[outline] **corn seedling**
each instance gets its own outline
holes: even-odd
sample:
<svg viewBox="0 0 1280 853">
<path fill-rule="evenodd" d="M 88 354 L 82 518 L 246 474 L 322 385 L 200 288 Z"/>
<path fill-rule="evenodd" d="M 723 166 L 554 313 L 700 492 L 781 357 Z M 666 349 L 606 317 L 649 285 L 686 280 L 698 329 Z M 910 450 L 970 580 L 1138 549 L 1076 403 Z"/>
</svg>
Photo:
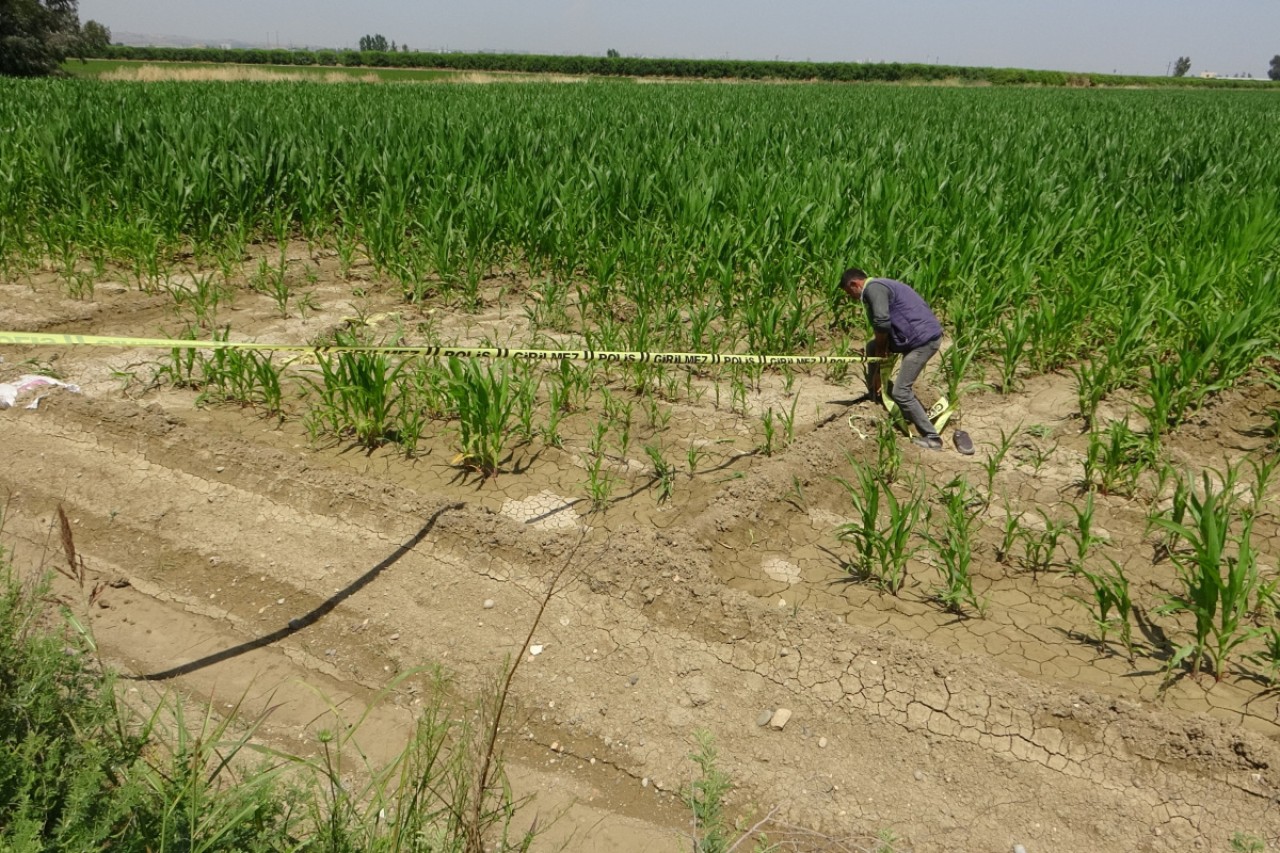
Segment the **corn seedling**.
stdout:
<svg viewBox="0 0 1280 853">
<path fill-rule="evenodd" d="M 994 482 L 1000 468 L 1021 428 L 1021 423 L 1010 432 L 1006 432 L 1002 426 L 1000 430 L 1000 441 L 994 445 L 990 445 L 991 449 L 983 463 L 983 469 L 986 475 L 985 486 L 986 503 L 989 507 L 994 495 Z"/>
<path fill-rule="evenodd" d="M 1269 625 L 1261 630 L 1259 634 L 1263 649 L 1244 656 L 1246 660 L 1261 668 L 1265 674 L 1268 683 L 1273 687 L 1280 683 L 1280 628 L 1274 625 Z"/>
<path fill-rule="evenodd" d="M 1021 529 L 1020 522 L 1025 513 L 1014 514 L 1012 508 L 1006 500 L 1003 506 L 1004 512 L 1004 517 L 1001 527 L 1001 543 L 997 546 L 995 555 L 998 562 L 1008 565 L 1011 561 L 1013 556 L 1013 547 L 1018 540 Z"/>
<path fill-rule="evenodd" d="M 541 375 L 533 376 L 527 371 L 519 383 L 519 387 L 515 395 L 515 407 L 516 433 L 526 442 L 531 441 L 538 430 L 533 423 L 537 410 L 537 394 L 541 384 Z"/>
<path fill-rule="evenodd" d="M 193 348 L 173 348 L 167 358 L 162 357 L 155 368 L 151 381 L 155 383 L 166 382 L 176 388 L 200 389 L 204 386 L 206 379 L 205 365 L 208 357 L 201 351 Z M 198 329 L 189 324 L 175 337 L 180 340 L 199 340 Z M 221 331 L 213 330 L 210 337 L 214 340 L 227 340 L 229 335 L 229 327 L 224 327 Z"/>
<path fill-rule="evenodd" d="M 1091 491 L 1086 496 L 1083 506 L 1079 505 L 1072 506 L 1076 519 L 1075 529 L 1071 532 L 1076 548 L 1075 558 L 1071 568 L 1074 572 L 1082 570 L 1088 558 L 1094 550 L 1102 541 L 1094 532 L 1094 496 Z"/>
<path fill-rule="evenodd" d="M 1178 648 L 1168 664 L 1170 670 L 1185 662 L 1195 678 L 1207 658 L 1218 682 L 1228 673 L 1230 658 L 1236 649 L 1258 633 L 1244 624 L 1259 582 L 1256 556 L 1252 547 L 1252 516 L 1237 515 L 1233 490 L 1236 472 L 1233 468 L 1225 477 L 1223 487 L 1217 490 L 1207 472 L 1203 473 L 1200 490 L 1189 488 L 1185 509 L 1186 523 L 1177 522 L 1170 517 L 1157 517 L 1156 523 L 1170 532 L 1186 549 L 1174 547 L 1170 553 L 1176 568 L 1180 590 L 1170 596 L 1161 611 L 1167 613 L 1188 613 L 1194 620 L 1192 641 Z M 1239 517 L 1239 532 L 1233 536 L 1230 530 Z"/>
<path fill-rule="evenodd" d="M 462 461 L 488 477 L 497 473 L 508 438 L 511 420 L 520 392 L 515 388 L 506 364 L 496 374 L 492 364 L 486 364 L 482 370 L 477 360 L 450 358 L 448 365 L 450 393 L 458 413 Z"/>
<path fill-rule="evenodd" d="M 798 476 L 793 474 L 791 480 L 791 486 L 785 499 L 794 506 L 798 510 L 803 513 L 808 513 L 808 502 L 803 489 L 803 485 Z"/>
<path fill-rule="evenodd" d="M 986 606 L 974 593 L 971 575 L 973 537 L 982 507 L 981 499 L 975 500 L 966 481 L 957 477 L 938 492 L 944 511 L 944 517 L 941 529 L 929 532 L 926 537 L 935 551 L 940 562 L 938 568 L 941 584 L 933 589 L 932 596 L 948 610 L 961 615 L 966 604 L 982 616 Z"/>
<path fill-rule="evenodd" d="M 1000 390 L 1003 395 L 1016 390 L 1017 373 L 1026 353 L 1027 346 L 1031 339 L 1032 327 L 1028 320 L 1031 312 L 1025 309 L 1006 319 L 1000 329 L 997 353 L 1000 359 L 999 365 L 1000 375 Z"/>
<path fill-rule="evenodd" d="M 597 423 L 592 438 L 589 443 L 589 455 L 585 464 L 587 476 L 586 486 L 589 499 L 594 511 L 600 511 L 606 508 L 615 487 L 618 476 L 607 463 L 604 447 L 604 438 L 608 431 L 608 426 L 604 423 Z"/>
<path fill-rule="evenodd" d="M 657 500 L 659 504 L 663 503 L 671 497 L 674 487 L 676 469 L 665 457 L 660 447 L 651 444 L 645 445 L 644 450 L 652 465 L 654 481 L 657 486 Z"/>
<path fill-rule="evenodd" d="M 774 422 L 774 410 L 770 406 L 762 416 L 761 421 L 763 433 L 763 439 L 759 449 L 767 456 L 772 456 L 775 450 L 776 428 Z"/>
<path fill-rule="evenodd" d="M 1119 563 L 1109 558 L 1111 569 L 1094 572 L 1083 566 L 1079 566 L 1075 573 L 1090 585 L 1091 598 L 1070 596 L 1088 610 L 1098 635 L 1098 647 L 1104 654 L 1107 650 L 1108 634 L 1113 630 L 1118 630 L 1129 661 L 1134 659 L 1131 619 L 1132 607 L 1128 580 Z"/>
<path fill-rule="evenodd" d="M 564 415 L 584 409 L 591 387 L 591 365 L 580 367 L 568 360 L 562 360 L 555 374 L 550 397 Z"/>
<path fill-rule="evenodd" d="M 902 461 L 902 454 L 897 435 L 892 419 L 886 417 L 877 422 L 876 440 L 877 456 L 877 471 L 883 483 L 888 484 L 896 482 L 900 473 Z"/>
<path fill-rule="evenodd" d="M 941 355 L 941 365 L 946 388 L 946 394 L 953 406 L 958 406 L 963 396 L 972 388 L 981 387 L 981 383 L 965 381 L 975 359 L 981 350 L 982 342 L 966 339 L 956 339 Z"/>
<path fill-rule="evenodd" d="M 1093 430 L 1098 405 L 1113 388 L 1111 384 L 1111 362 L 1103 359 L 1094 359 L 1071 367 L 1070 371 L 1076 382 L 1078 407 L 1083 431 Z"/>
<path fill-rule="evenodd" d="M 210 273 L 205 275 L 193 274 L 189 285 L 185 286 L 170 284 L 169 292 L 179 316 L 188 311 L 198 328 L 211 331 L 216 325 L 218 308 L 225 300 L 229 300 L 231 291 L 215 280 L 214 274 Z"/>
<path fill-rule="evenodd" d="M 1153 467 L 1157 459 L 1157 446 L 1151 437 L 1140 435 L 1132 430 L 1125 421 L 1115 421 L 1110 424 L 1104 432 L 1090 431 L 1084 466 L 1083 486 L 1087 489 L 1097 489 L 1105 495 L 1114 494 L 1132 496 L 1135 492 L 1142 475 Z"/>
<path fill-rule="evenodd" d="M 689 471 L 691 477 L 695 475 L 707 450 L 704 445 L 700 444 L 696 441 L 690 446 L 686 452 L 686 460 Z"/>
<path fill-rule="evenodd" d="M 404 367 L 404 362 L 392 364 L 386 355 L 368 352 L 338 352 L 319 360 L 320 380 L 308 377 L 305 381 L 319 401 L 307 415 L 314 425 L 314 433 L 353 438 L 360 446 L 371 449 L 379 446 L 394 438 L 393 430 L 400 401 L 399 379 Z"/>
<path fill-rule="evenodd" d="M 269 296 L 274 302 L 281 317 L 288 318 L 288 303 L 291 291 L 287 276 L 288 261 L 284 246 L 282 245 L 278 266 L 272 265 L 266 257 L 260 259 L 258 267 L 250 282 L 251 289 Z"/>
<path fill-rule="evenodd" d="M 1250 488 L 1250 501 L 1247 507 L 1242 508 L 1243 513 L 1253 517 L 1260 516 L 1268 505 L 1268 491 L 1272 477 L 1280 464 L 1280 455 L 1274 455 L 1260 460 L 1248 459 L 1253 475 L 1253 479 Z"/>
<path fill-rule="evenodd" d="M 204 390 L 200 396 L 201 401 L 213 399 L 219 402 L 232 402 L 260 409 L 265 416 L 283 419 L 283 394 L 281 384 L 282 367 L 274 363 L 274 353 L 248 350 L 219 349 L 206 359 L 204 370 L 205 375 Z"/>
<path fill-rule="evenodd" d="M 1022 567 L 1031 572 L 1034 580 L 1038 579 L 1039 574 L 1050 571 L 1057 562 L 1060 541 L 1066 530 L 1066 524 L 1052 519 L 1044 510 L 1040 509 L 1041 529 L 1031 526 L 1023 526 L 1018 535 L 1023 544 Z"/>
<path fill-rule="evenodd" d="M 923 488 L 915 487 L 906 499 L 900 500 L 872 469 L 850 458 L 856 477 L 856 483 L 837 476 L 836 481 L 843 486 L 853 505 L 856 520 L 836 527 L 837 540 L 854 545 L 854 556 L 846 565 L 856 580 L 872 583 L 883 591 L 896 595 L 905 583 L 908 563 L 921 546 L 911 542 L 912 533 L 919 523 L 927 517 Z M 881 505 L 884 509 L 882 520 Z"/>
<path fill-rule="evenodd" d="M 795 441 L 796 413 L 799 396 L 794 394 L 790 408 L 779 412 L 779 419 L 783 429 L 783 438 L 786 445 L 789 446 Z"/>
<path fill-rule="evenodd" d="M 672 410 L 661 406 L 656 397 L 646 396 L 643 404 L 649 429 L 658 432 L 666 430 L 672 416 Z"/>
</svg>

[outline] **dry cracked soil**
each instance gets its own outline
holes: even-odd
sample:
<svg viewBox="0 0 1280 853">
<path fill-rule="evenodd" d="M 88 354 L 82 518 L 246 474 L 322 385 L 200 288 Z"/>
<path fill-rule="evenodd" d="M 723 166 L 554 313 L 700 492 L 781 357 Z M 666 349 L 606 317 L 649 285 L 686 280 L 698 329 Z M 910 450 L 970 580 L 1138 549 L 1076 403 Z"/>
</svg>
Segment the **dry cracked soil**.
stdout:
<svg viewBox="0 0 1280 853">
<path fill-rule="evenodd" d="M 689 817 L 678 796 L 695 771 L 689 757 L 698 729 L 713 733 L 738 814 L 770 817 L 769 836 L 799 849 L 953 851 L 1231 851 L 1232 840 L 1280 838 L 1277 700 L 1255 677 L 1177 678 L 1162 692 L 1172 621 L 1151 615 L 1171 586 L 1172 568 L 1155 560 L 1141 500 L 1098 496 L 1096 522 L 1109 553 L 1128 569 L 1143 622 L 1136 661 L 1094 642 L 1079 580 L 1060 570 L 1033 576 L 994 559 L 1005 511 L 1061 521 L 1073 518 L 1084 449 L 1069 375 L 1031 376 L 1017 394 L 971 393 L 962 416 L 979 453 L 927 453 L 902 442 L 904 471 L 937 486 L 959 476 L 983 484 L 991 446 L 1022 425 L 992 484 L 998 494 L 979 534 L 973 572 L 986 613 L 951 614 L 931 600 L 936 575 L 922 553 L 897 597 L 850 581 L 836 527 L 851 520 L 850 500 L 835 476 L 850 476 L 847 456 L 874 461 L 877 408 L 819 371 L 764 376 L 733 412 L 713 373 L 690 378 L 669 413 L 611 461 L 620 486 L 603 512 L 583 500 L 587 447 L 598 406 L 567 423 L 563 447 L 515 443 L 500 475 L 485 480 L 456 465 L 456 433 L 437 421 L 418 456 L 311 441 L 296 417 L 281 424 L 234 406 L 200 405 L 196 393 L 149 385 L 158 351 L 61 345 L 1 348 L 0 382 L 27 373 L 54 373 L 81 391 L 47 390 L 37 407 L 0 410 L 5 545 L 24 572 L 61 560 L 55 510 L 63 506 L 91 578 L 112 584 L 85 613 L 104 657 L 140 697 L 173 691 L 220 711 L 239 701 L 247 714 L 273 706 L 258 736 L 301 751 L 337 710 L 353 719 L 396 675 L 440 665 L 463 693 L 482 690 L 521 649 L 550 582 L 560 579 L 517 667 L 503 744 L 516 791 L 535 794 L 517 822 L 547 824 L 537 849 L 648 851 L 687 849 Z M 297 252 L 316 264 L 304 308 L 285 317 L 265 295 L 242 291 L 223 315 L 237 338 L 294 343 L 316 340 L 354 315 L 424 328 L 451 342 L 522 341 L 529 292 L 513 278 L 492 282 L 478 311 L 404 305 L 394 290 L 338 276 L 331 257 Z M 0 283 L 0 330 L 147 336 L 173 335 L 181 327 L 170 295 L 100 280 L 91 299 L 72 299 L 51 273 Z M 1254 428 L 1276 395 L 1262 386 L 1231 390 L 1169 443 L 1174 460 L 1192 467 L 1218 465 L 1262 446 Z M 398 748 L 430 680 L 413 673 L 377 702 L 364 746 L 375 756 Z M 659 439 L 681 465 L 670 500 L 659 503 L 640 446 Z M 795 440 L 769 455 L 759 452 L 761 412 L 788 407 L 797 394 Z M 1280 550 L 1274 515 L 1260 515 L 1255 540 L 1270 571 Z M 784 728 L 761 724 L 778 708 L 792 712 Z M 58 591 L 77 608 L 85 597 L 64 582 Z"/>
</svg>

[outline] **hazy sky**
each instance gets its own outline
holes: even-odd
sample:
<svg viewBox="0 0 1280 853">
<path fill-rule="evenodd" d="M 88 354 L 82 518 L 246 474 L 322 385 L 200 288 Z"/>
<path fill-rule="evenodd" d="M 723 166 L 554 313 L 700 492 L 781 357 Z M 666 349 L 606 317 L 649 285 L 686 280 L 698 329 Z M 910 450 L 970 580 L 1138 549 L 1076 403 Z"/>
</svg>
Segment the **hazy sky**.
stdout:
<svg viewBox="0 0 1280 853">
<path fill-rule="evenodd" d="M 1191 56 L 1193 75 L 1208 70 L 1224 75 L 1245 72 L 1265 78 L 1270 59 L 1280 53 L 1280 0 L 1057 0 L 877 0 L 497 0 L 217 0 L 79 0 L 80 20 L 98 20 L 116 33 L 182 36 L 216 42 L 227 39 L 298 46 L 354 47 L 362 34 L 377 33 L 416 49 L 600 55 L 612 47 L 625 55 L 677 57 L 846 61 L 895 61 L 1163 75 L 1177 56 Z"/>
</svg>

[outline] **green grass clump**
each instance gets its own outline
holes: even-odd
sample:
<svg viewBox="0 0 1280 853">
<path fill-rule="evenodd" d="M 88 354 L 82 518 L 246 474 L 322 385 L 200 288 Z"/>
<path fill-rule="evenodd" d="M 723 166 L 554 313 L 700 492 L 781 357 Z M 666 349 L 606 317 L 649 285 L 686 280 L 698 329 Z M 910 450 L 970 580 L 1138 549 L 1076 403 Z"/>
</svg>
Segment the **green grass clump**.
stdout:
<svg viewBox="0 0 1280 853">
<path fill-rule="evenodd" d="M 534 833 L 512 830 L 518 804 L 509 792 L 486 715 L 473 727 L 448 710 L 444 682 L 437 676 L 432 697 L 403 750 L 387 764 L 374 766 L 354 745 L 362 721 L 318 733 L 320 752 L 313 759 L 276 751 L 254 741 L 261 718 L 244 723 L 238 703 L 225 717 L 215 718 L 210 708 L 194 719 L 181 699 L 166 698 L 147 715 L 138 715 L 117 702 L 114 676 L 97 665 L 92 640 L 70 613 L 51 610 L 49 581 L 23 582 L 0 553 L 0 849 L 14 852 L 110 850 L 131 853 L 162 851 L 260 853 L 271 851 L 430 851 L 438 853 L 527 850 Z M 496 689 L 480 698 L 480 710 L 492 707 Z"/>
<path fill-rule="evenodd" d="M 73 633 L 48 625 L 42 600 L 48 593 L 48 583 L 22 583 L 7 563 L 0 567 L 0 848 L 8 850 L 93 850 L 127 824 L 141 792 L 124 785 L 118 768 L 140 760 L 142 743 L 121 733 L 110 678 L 99 675 L 92 666 L 89 646 Z"/>
</svg>

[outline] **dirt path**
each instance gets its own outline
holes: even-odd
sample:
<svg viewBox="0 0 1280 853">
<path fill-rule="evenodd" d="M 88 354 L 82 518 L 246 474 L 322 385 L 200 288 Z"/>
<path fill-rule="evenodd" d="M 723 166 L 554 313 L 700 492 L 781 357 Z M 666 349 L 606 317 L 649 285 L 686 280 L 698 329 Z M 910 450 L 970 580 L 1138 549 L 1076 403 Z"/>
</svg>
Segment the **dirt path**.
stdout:
<svg viewBox="0 0 1280 853">
<path fill-rule="evenodd" d="M 58 503 L 71 519 L 78 549 L 98 577 L 126 581 L 92 610 L 92 628 L 105 654 L 145 691 L 170 686 L 211 702 L 274 703 L 267 736 L 303 745 L 326 716 L 325 695 L 353 714 L 397 673 L 439 663 L 467 690 L 477 690 L 519 649 L 549 580 L 564 566 L 567 585 L 554 596 L 515 681 L 515 710 L 507 744 L 517 784 L 538 797 L 528 816 L 569 811 L 542 843 L 544 849 L 675 850 L 688 819 L 674 793 L 690 779 L 693 732 L 714 732 L 724 768 L 741 787 L 733 801 L 805 831 L 811 849 L 866 849 L 881 830 L 894 833 L 898 849 L 1071 851 L 1229 849 L 1232 833 L 1278 838 L 1276 702 L 1248 681 L 1178 682 L 1157 702 L 1163 671 L 1154 656 L 1131 667 L 1120 655 L 1100 658 L 1067 574 L 1025 577 L 994 561 L 987 532 L 975 586 L 988 603 L 986 618 L 959 619 L 929 602 L 929 576 L 920 564 L 899 598 L 843 582 L 833 530 L 851 511 L 838 483 L 846 453 L 873 459 L 874 407 L 847 407 L 848 390 L 811 374 L 797 382 L 804 409 L 796 443 L 769 458 L 754 452 L 751 432 L 706 397 L 678 405 L 665 436 L 673 443 L 714 440 L 715 465 L 680 481 L 670 504 L 658 506 L 643 477 L 604 514 L 587 515 L 580 499 L 585 427 L 569 433 L 564 448 L 525 449 L 522 470 L 483 483 L 454 469 L 445 432 L 420 459 L 311 446 L 296 421 L 279 426 L 230 408 L 198 408 L 192 393 L 121 388 L 120 375 L 155 355 L 71 348 L 4 350 L 0 380 L 51 365 L 84 393 L 52 392 L 37 408 L 0 411 L 4 449 L 0 496 L 10 496 L 4 532 L 25 570 L 56 559 L 49 530 Z M 1070 423 L 1070 382 L 1047 376 L 1016 395 L 972 399 L 966 425 L 981 444 L 1019 422 L 1044 425 L 1043 437 L 1020 440 L 996 479 L 1016 510 L 1069 518 L 1081 445 Z M 65 300 L 50 281 L 0 285 L 0 327 L 148 335 L 172 324 L 160 299 L 102 285 L 93 304 Z M 1151 605 L 1165 582 L 1144 537 L 1145 511 L 1131 500 L 1099 499 L 1099 523 Z M 347 307 L 322 293 L 305 331 L 243 295 L 237 327 L 264 339 L 299 340 L 339 320 Z M 368 748 L 387 748 L 405 728 L 426 681 L 411 677 L 382 702 Z M 903 450 L 908 465 L 921 464 L 934 484 L 962 474 L 979 483 L 983 458 Z M 1207 429 L 1247 423 L 1268 401 L 1246 392 L 1227 399 Z M 467 321 L 472 340 L 512 319 L 495 304 Z M 1280 551 L 1273 517 L 1259 521 L 1259 546 L 1270 568 Z M 787 397 L 779 378 L 766 376 L 750 404 Z M 793 712 L 781 732 L 758 722 L 779 707 Z"/>
</svg>

